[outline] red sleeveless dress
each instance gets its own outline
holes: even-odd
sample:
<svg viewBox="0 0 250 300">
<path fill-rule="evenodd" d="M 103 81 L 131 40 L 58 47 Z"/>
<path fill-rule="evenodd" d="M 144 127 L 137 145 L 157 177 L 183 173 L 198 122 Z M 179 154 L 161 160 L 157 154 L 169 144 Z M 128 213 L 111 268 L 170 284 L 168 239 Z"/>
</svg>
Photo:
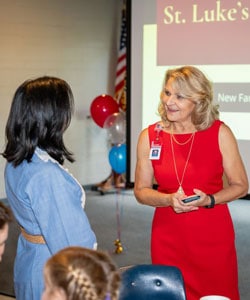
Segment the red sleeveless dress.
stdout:
<svg viewBox="0 0 250 300">
<path fill-rule="evenodd" d="M 187 296 L 187 300 L 197 300 L 206 295 L 221 295 L 226 296 L 233 300 L 239 300 L 237 261 L 234 229 L 230 213 L 227 204 L 220 204 L 211 209 L 201 207 L 196 211 L 178 214 L 170 207 L 160 207 L 155 209 L 152 225 L 151 254 L 153 264 L 173 265 L 180 268 L 183 274 Z M 186 195 L 193 195 L 193 188 L 197 188 L 208 194 L 213 194 L 222 189 L 223 185 L 223 175 L 222 156 L 219 148 L 218 137 L 219 128 L 222 122 L 217 119 L 210 128 L 195 133 L 193 145 L 182 185 Z M 162 146 L 160 160 L 152 160 L 153 168 L 159 191 L 167 193 L 175 193 L 179 186 L 175 171 L 171 145 L 170 134 L 161 130 L 158 135 Z M 173 141 L 177 171 L 181 179 L 189 151 L 191 141 L 184 145 L 179 145 Z M 155 143 L 157 134 L 156 124 L 149 125 L 149 134 L 150 144 Z M 192 135 L 188 134 L 174 135 L 179 142 L 185 142 Z"/>
</svg>

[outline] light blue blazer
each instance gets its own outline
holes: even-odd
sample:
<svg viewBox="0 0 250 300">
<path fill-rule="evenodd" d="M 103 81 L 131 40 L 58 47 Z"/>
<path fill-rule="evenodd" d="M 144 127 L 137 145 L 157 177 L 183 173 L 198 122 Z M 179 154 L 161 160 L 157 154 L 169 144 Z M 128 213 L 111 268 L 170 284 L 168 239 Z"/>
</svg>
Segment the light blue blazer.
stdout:
<svg viewBox="0 0 250 300">
<path fill-rule="evenodd" d="M 27 233 L 34 235 L 42 235 L 47 244 L 35 244 L 28 241 L 21 235 L 19 236 L 14 268 L 14 287 L 17 300 L 40 300 L 44 286 L 43 279 L 43 267 L 48 258 L 59 250 L 69 246 L 81 246 L 89 248 L 96 248 L 96 237 L 91 227 L 88 219 L 84 211 L 85 193 L 82 187 L 71 174 L 54 160 L 45 152 L 38 148 L 32 158 L 32 162 L 23 161 L 22 164 L 15 168 L 11 163 L 6 163 L 5 174 L 5 181 L 6 195 L 16 219 L 20 226 L 24 228 Z"/>
</svg>

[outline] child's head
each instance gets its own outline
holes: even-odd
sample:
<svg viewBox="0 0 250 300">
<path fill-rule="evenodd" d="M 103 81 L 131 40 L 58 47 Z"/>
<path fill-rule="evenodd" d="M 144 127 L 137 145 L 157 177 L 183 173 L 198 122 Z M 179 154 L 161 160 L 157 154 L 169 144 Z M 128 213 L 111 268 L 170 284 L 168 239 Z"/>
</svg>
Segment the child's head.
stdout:
<svg viewBox="0 0 250 300">
<path fill-rule="evenodd" d="M 9 224 L 12 220 L 12 214 L 10 209 L 1 202 L 0 203 L 0 261 L 2 260 L 2 256 L 5 250 L 5 244 L 8 237 L 9 225 Z"/>
<path fill-rule="evenodd" d="M 114 300 L 118 299 L 120 280 L 120 275 L 115 265 L 112 261 L 108 254 L 100 251 L 88 249 L 80 247 L 68 247 L 58 252 L 47 261 L 44 271 L 45 285 L 45 289 L 41 300 L 92 300 Z"/>
</svg>

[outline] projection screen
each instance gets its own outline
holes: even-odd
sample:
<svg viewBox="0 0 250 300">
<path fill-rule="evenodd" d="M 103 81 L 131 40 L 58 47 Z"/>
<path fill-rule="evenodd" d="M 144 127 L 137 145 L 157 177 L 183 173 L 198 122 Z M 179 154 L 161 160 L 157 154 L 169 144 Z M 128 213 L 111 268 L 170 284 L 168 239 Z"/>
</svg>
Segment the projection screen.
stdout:
<svg viewBox="0 0 250 300">
<path fill-rule="evenodd" d="M 240 150 L 249 178 L 250 172 L 250 59 L 249 51 L 250 47 L 249 31 L 250 25 L 250 1 L 237 1 L 226 0 L 222 1 L 158 0 L 128 0 L 127 4 L 129 21 L 128 64 L 127 93 L 128 98 L 127 147 L 127 179 L 128 185 L 133 185 L 136 160 L 136 147 L 139 134 L 141 130 L 159 119 L 157 112 L 159 97 L 165 73 L 168 68 L 183 65 L 194 65 L 200 68 L 214 84 L 214 100 L 220 105 L 220 119 L 230 126 L 237 139 Z"/>
</svg>

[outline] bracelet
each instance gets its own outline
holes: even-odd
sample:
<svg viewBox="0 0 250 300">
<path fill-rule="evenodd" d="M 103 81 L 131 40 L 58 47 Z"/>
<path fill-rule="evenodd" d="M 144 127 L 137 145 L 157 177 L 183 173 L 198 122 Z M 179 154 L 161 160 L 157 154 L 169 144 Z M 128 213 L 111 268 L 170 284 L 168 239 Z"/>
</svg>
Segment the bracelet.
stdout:
<svg viewBox="0 0 250 300">
<path fill-rule="evenodd" d="M 210 198 L 211 202 L 210 205 L 204 206 L 207 208 L 214 208 L 215 204 L 215 199 L 213 195 L 212 194 L 208 194 L 206 195 Z"/>
</svg>

